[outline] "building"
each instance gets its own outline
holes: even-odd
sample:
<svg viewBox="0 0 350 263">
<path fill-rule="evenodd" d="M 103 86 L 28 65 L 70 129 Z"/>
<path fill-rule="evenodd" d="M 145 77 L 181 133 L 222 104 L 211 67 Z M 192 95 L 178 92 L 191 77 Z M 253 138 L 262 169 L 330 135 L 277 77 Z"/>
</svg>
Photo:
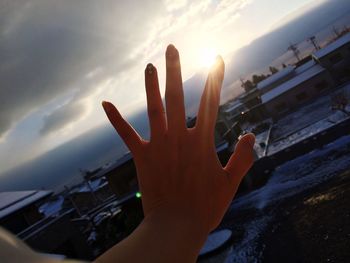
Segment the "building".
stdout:
<svg viewBox="0 0 350 263">
<path fill-rule="evenodd" d="M 239 120 L 241 115 L 248 110 L 246 106 L 240 101 L 239 100 L 236 100 L 229 102 L 224 105 L 220 107 L 220 112 L 223 117 L 224 118 L 232 123 Z"/>
<path fill-rule="evenodd" d="M 42 201 L 52 195 L 53 191 L 15 191 L 11 192 L 0 192 L 0 225 L 15 234 L 20 232 L 44 218 L 44 215 L 39 212 L 38 205 Z"/>
<path fill-rule="evenodd" d="M 328 70 L 332 75 L 336 82 L 336 84 L 340 84 L 350 80 L 350 33 L 347 34 L 339 38 L 327 46 L 317 51 L 312 55 L 314 60 Z"/>
<path fill-rule="evenodd" d="M 313 99 L 332 91 L 333 88 L 350 80 L 350 33 L 347 33 L 327 46 L 313 53 L 310 60 L 310 56 L 295 66 L 290 65 L 260 82 L 255 89 L 238 97 L 238 101 L 229 105 L 222 107 L 222 111 L 225 116 L 229 116 L 231 120 L 236 121 L 238 108 L 244 105 L 248 110 L 239 118 L 252 122 L 257 122 L 270 117 L 277 118 L 284 114 Z"/>
<path fill-rule="evenodd" d="M 136 172 L 136 168 L 133 161 L 131 153 L 129 152 L 119 159 L 113 164 L 99 173 L 100 176 L 104 176 L 107 178 L 109 186 L 113 193 L 119 198 L 126 196 L 132 192 L 137 191 L 138 187 L 137 177 Z"/>
<path fill-rule="evenodd" d="M 57 254 L 64 255 L 70 258 L 74 258 L 88 260 L 92 260 L 91 248 L 87 245 L 86 240 L 77 227 L 71 222 L 71 218 L 74 213 L 74 208 L 53 216 L 47 216 L 39 212 L 39 206 L 48 198 L 52 195 L 53 191 L 18 191 L 16 192 L 4 192 L 0 193 L 0 225 L 8 230 L 17 236 L 32 248 L 40 252 L 50 254 Z"/>
<path fill-rule="evenodd" d="M 257 90 L 259 90 L 259 92 L 260 96 L 265 93 L 266 93 L 275 88 L 279 85 L 293 77 L 295 72 L 294 71 L 295 66 L 288 65 L 288 66 L 282 69 L 274 74 L 263 80 L 257 84 Z"/>
<path fill-rule="evenodd" d="M 315 64 L 309 68 L 287 81 L 266 93 L 261 96 L 262 102 L 265 106 L 266 110 L 272 118 L 277 118 L 285 113 L 290 111 L 305 103 L 309 100 L 320 96 L 320 94 L 331 90 L 334 86 L 332 78 L 329 72 L 319 64 Z"/>
<path fill-rule="evenodd" d="M 102 176 L 93 180 L 86 180 L 84 183 L 77 186 L 70 190 L 65 201 L 65 206 L 70 206 L 66 203 L 72 203 L 76 208 L 80 214 L 83 214 L 94 208 L 105 200 L 114 195 L 107 181 L 106 177 Z"/>
<path fill-rule="evenodd" d="M 260 96 L 260 92 L 256 87 L 248 92 L 244 93 L 238 97 L 239 101 L 248 109 L 250 109 L 261 103 Z"/>
</svg>

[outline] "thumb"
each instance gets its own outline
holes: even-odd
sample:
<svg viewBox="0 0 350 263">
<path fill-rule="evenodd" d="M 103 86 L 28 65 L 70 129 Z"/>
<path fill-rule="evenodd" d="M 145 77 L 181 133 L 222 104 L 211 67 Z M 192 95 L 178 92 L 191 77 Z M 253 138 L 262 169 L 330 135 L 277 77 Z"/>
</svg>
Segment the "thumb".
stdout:
<svg viewBox="0 0 350 263">
<path fill-rule="evenodd" d="M 225 168 L 224 168 L 229 174 L 232 180 L 239 183 L 241 180 L 251 167 L 253 165 L 254 159 L 253 147 L 255 142 L 255 137 L 253 133 L 248 133 L 243 136 L 238 142 L 235 147 L 235 151 L 231 156 Z"/>
</svg>

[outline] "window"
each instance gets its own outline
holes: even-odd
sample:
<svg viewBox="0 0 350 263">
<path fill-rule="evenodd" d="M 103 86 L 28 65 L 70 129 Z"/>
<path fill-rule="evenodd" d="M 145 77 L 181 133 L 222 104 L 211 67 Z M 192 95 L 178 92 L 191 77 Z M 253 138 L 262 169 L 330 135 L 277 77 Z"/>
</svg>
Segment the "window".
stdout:
<svg viewBox="0 0 350 263">
<path fill-rule="evenodd" d="M 299 93 L 295 96 L 299 103 L 300 102 L 305 101 L 308 97 L 308 95 L 304 92 L 300 92 L 302 93 Z"/>
<path fill-rule="evenodd" d="M 318 92 L 320 92 L 327 89 L 329 86 L 328 87 L 328 82 L 324 80 L 322 81 L 317 83 L 314 87 Z"/>
<path fill-rule="evenodd" d="M 337 53 L 329 57 L 329 61 L 333 64 L 335 64 L 343 60 L 343 58 L 341 54 L 339 53 Z"/>
<path fill-rule="evenodd" d="M 281 102 L 283 103 L 280 103 L 275 106 L 275 110 L 279 113 L 282 113 L 288 110 L 288 107 L 286 103 L 285 102 Z"/>
</svg>

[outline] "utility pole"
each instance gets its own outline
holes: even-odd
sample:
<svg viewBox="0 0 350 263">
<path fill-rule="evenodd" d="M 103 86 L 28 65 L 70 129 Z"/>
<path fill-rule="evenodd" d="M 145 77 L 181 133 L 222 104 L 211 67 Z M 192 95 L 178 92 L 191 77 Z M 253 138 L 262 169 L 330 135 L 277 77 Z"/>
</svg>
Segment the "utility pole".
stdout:
<svg viewBox="0 0 350 263">
<path fill-rule="evenodd" d="M 65 190 L 68 197 L 73 206 L 80 217 L 82 217 L 82 214 L 79 208 L 74 201 L 70 194 L 70 192 L 69 188 L 65 185 L 64 186 Z"/>
<path fill-rule="evenodd" d="M 288 50 L 291 50 L 298 61 L 299 61 L 301 60 L 299 56 L 300 52 L 299 49 L 298 49 L 296 44 L 294 44 L 290 43 L 290 47 L 289 45 Z"/>
<path fill-rule="evenodd" d="M 99 200 L 95 194 L 94 190 L 91 185 L 90 182 L 86 176 L 86 172 L 82 169 L 79 169 L 84 181 L 88 188 L 96 204 L 100 203 L 99 202 Z"/>
<path fill-rule="evenodd" d="M 333 26 L 332 29 L 337 39 L 338 38 L 340 37 L 340 33 L 339 32 L 335 26 Z"/>
<path fill-rule="evenodd" d="M 316 51 L 320 49 L 320 46 L 318 44 L 315 36 L 312 36 L 308 38 L 308 41 L 311 42 L 314 47 Z"/>
</svg>

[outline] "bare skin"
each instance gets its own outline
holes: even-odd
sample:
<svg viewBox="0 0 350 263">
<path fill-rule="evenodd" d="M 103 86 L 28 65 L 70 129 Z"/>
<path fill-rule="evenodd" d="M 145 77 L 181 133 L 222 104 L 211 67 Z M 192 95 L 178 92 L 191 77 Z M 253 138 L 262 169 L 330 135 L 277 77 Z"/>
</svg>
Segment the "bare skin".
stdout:
<svg viewBox="0 0 350 263">
<path fill-rule="evenodd" d="M 127 238 L 98 258 L 97 262 L 195 262 L 199 252 L 210 232 L 217 227 L 233 198 L 242 179 L 253 163 L 253 147 L 255 140 L 254 134 L 248 134 L 242 137 L 237 144 L 234 152 L 226 166 L 222 167 L 217 156 L 214 143 L 214 132 L 219 104 L 220 92 L 224 76 L 224 63 L 221 57 L 217 58 L 215 65 L 210 70 L 202 97 L 195 127 L 191 129 L 186 128 L 184 101 L 179 54 L 177 50 L 173 45 L 169 45 L 166 52 L 166 89 L 165 93 L 166 111 L 164 110 L 160 94 L 156 67 L 150 64 L 145 69 L 145 82 L 147 97 L 148 113 L 151 132 L 150 142 L 143 140 L 110 102 L 103 102 L 104 109 L 111 123 L 128 147 L 133 155 L 137 170 L 137 174 L 140 190 L 142 194 L 142 202 L 145 218 L 138 228 Z"/>
</svg>

